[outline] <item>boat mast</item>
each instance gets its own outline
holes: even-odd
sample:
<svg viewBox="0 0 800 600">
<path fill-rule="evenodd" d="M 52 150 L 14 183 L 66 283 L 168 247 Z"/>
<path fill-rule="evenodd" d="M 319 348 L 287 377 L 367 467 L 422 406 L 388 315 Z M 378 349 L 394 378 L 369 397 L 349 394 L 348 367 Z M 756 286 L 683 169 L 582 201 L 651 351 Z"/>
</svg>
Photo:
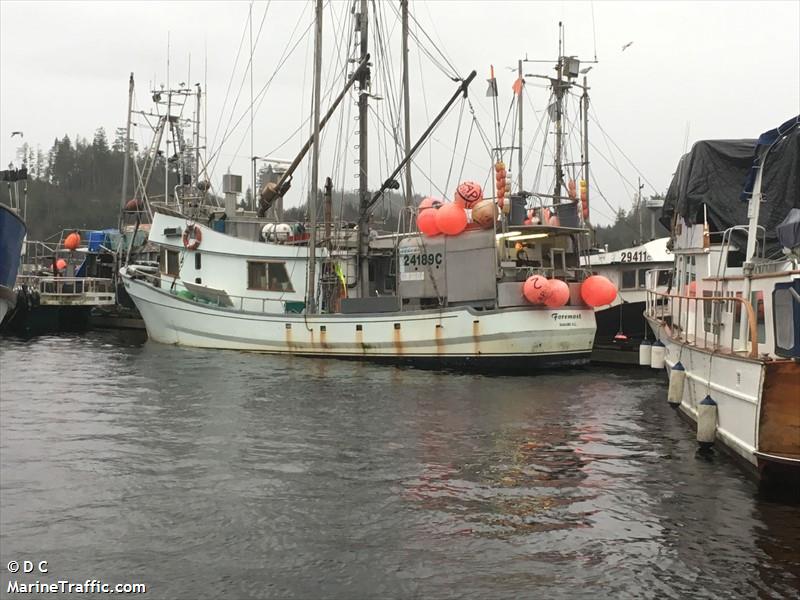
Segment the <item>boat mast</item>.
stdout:
<svg viewBox="0 0 800 600">
<path fill-rule="evenodd" d="M 410 101 L 409 78 L 408 23 L 408 0 L 401 0 L 402 20 L 402 50 L 403 72 L 403 95 L 405 135 L 404 141 L 406 158 L 409 157 L 411 144 L 410 121 Z M 412 196 L 411 163 L 408 161 L 405 171 L 405 206 L 408 207 L 412 205 Z"/>
<path fill-rule="evenodd" d="M 559 56 L 557 66 L 557 78 L 553 83 L 553 87 L 555 96 L 556 112 L 556 144 L 555 161 L 556 175 L 554 187 L 553 204 L 560 204 L 561 189 L 563 182 L 562 153 L 562 102 L 564 90 L 562 86 L 562 77 L 564 62 L 562 43 L 562 23 L 559 21 Z"/>
<path fill-rule="evenodd" d="M 252 158 L 254 156 L 254 110 L 253 87 L 253 52 L 252 29 L 252 9 L 253 3 L 251 2 L 249 8 L 249 34 L 250 56 L 249 64 L 250 86 L 250 146 L 251 168 L 251 196 L 249 209 L 255 210 L 256 170 L 256 161 Z"/>
<path fill-rule="evenodd" d="M 582 93 L 583 106 L 583 178 L 585 182 L 585 195 L 587 206 L 592 206 L 589 202 L 589 153 L 588 130 L 588 120 L 589 100 L 587 78 L 585 75 L 583 78 L 583 95 Z"/>
<path fill-rule="evenodd" d="M 196 113 L 194 137 L 195 141 L 194 174 L 194 184 L 196 189 L 199 189 L 200 169 L 200 115 L 202 103 L 202 92 L 200 84 L 196 83 Z"/>
<path fill-rule="evenodd" d="M 125 151 L 125 156 L 123 168 L 123 173 L 121 199 L 121 208 L 123 211 L 127 200 L 127 190 L 130 156 L 130 139 L 131 119 L 132 103 L 134 88 L 134 74 L 131 72 L 129 80 L 129 93 L 126 130 Z"/>
<path fill-rule="evenodd" d="M 524 82 L 522 66 L 522 62 L 521 58 L 518 62 L 518 75 L 519 89 L 517 102 L 518 122 L 518 171 L 517 175 L 518 185 L 518 194 L 522 196 L 523 188 L 523 142 L 523 96 Z"/>
<path fill-rule="evenodd" d="M 368 89 L 370 77 L 370 72 L 368 64 L 359 76 L 359 100 L 358 104 L 359 120 L 359 221 L 358 226 L 359 236 L 358 240 L 360 297 L 369 297 L 369 267 L 368 260 L 369 226 L 368 165 Z M 360 0 L 360 11 L 356 22 L 360 33 L 360 56 L 362 62 L 368 55 L 368 0 Z"/>
<path fill-rule="evenodd" d="M 322 26 L 323 7 L 322 0 L 316 0 L 315 21 L 315 43 L 313 100 L 314 138 L 312 148 L 312 169 L 309 199 L 309 224 L 311 233 L 309 243 L 308 277 L 306 309 L 306 313 L 316 313 L 315 303 L 316 251 L 319 164 L 320 112 L 321 64 Z"/>
</svg>

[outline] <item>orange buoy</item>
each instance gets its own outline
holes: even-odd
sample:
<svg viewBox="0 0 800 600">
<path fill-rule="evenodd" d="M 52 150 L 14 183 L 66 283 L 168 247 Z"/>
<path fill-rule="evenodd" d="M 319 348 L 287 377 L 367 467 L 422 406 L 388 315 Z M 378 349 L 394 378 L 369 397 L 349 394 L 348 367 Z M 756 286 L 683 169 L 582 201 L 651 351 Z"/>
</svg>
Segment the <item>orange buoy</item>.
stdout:
<svg viewBox="0 0 800 600">
<path fill-rule="evenodd" d="M 568 284 L 562 280 L 558 279 L 551 279 L 548 283 L 548 297 L 544 300 L 547 307 L 556 308 L 566 305 L 570 298 L 570 292 Z"/>
<path fill-rule="evenodd" d="M 569 198 L 575 200 L 577 196 L 576 193 L 576 184 L 575 180 L 572 179 L 568 181 L 568 186 L 567 184 Z"/>
<path fill-rule="evenodd" d="M 62 258 L 57 260 L 55 265 L 57 270 L 61 271 L 65 270 L 67 266 L 67 262 Z"/>
<path fill-rule="evenodd" d="M 617 290 L 615 286 L 611 281 L 604 277 L 599 275 L 592 275 L 585 280 L 582 284 L 580 290 L 581 297 L 586 304 L 592 307 L 604 306 L 612 303 L 617 295 Z"/>
<path fill-rule="evenodd" d="M 464 231 L 467 225 L 467 217 L 466 212 L 462 206 L 454 202 L 444 204 L 441 208 L 436 211 L 436 225 L 441 232 L 452 236 L 457 235 Z"/>
<path fill-rule="evenodd" d="M 696 281 L 691 281 L 685 289 L 684 295 L 691 297 L 696 297 L 697 293 L 697 285 Z"/>
<path fill-rule="evenodd" d="M 428 208 L 439 208 L 445 202 L 442 200 L 437 198 L 431 197 L 424 197 L 420 202 L 418 206 L 418 211 L 421 212 Z"/>
<path fill-rule="evenodd" d="M 545 303 L 549 295 L 549 290 L 548 281 L 546 277 L 539 275 L 533 275 L 526 280 L 523 285 L 523 295 L 528 302 L 536 305 L 540 305 Z"/>
<path fill-rule="evenodd" d="M 472 221 L 484 229 L 491 229 L 497 218 L 497 209 L 495 203 L 491 200 L 486 199 L 476 203 L 472 209 Z"/>
<path fill-rule="evenodd" d="M 124 211 L 129 212 L 134 212 L 139 211 L 143 209 L 143 202 L 139 199 L 133 199 L 129 200 L 124 207 Z"/>
<path fill-rule="evenodd" d="M 72 251 L 76 250 L 79 246 L 81 239 L 79 233 L 73 232 L 66 236 L 64 243 L 64 247 L 69 250 Z"/>
<path fill-rule="evenodd" d="M 588 190 L 588 186 L 586 181 L 582 179 L 580 182 L 580 198 L 581 204 L 582 216 L 585 221 L 589 219 L 589 213 Z"/>
<path fill-rule="evenodd" d="M 422 210 L 421 209 L 416 218 L 417 226 L 420 232 L 427 236 L 434 236 L 440 234 L 441 232 L 436 223 L 436 217 L 438 210 L 432 206 L 427 209 Z"/>
<path fill-rule="evenodd" d="M 460 205 L 464 208 L 472 208 L 473 205 L 476 204 L 483 199 L 483 192 L 481 186 L 477 183 L 473 181 L 464 181 L 458 185 L 454 195 L 454 202 L 456 205 Z"/>
</svg>

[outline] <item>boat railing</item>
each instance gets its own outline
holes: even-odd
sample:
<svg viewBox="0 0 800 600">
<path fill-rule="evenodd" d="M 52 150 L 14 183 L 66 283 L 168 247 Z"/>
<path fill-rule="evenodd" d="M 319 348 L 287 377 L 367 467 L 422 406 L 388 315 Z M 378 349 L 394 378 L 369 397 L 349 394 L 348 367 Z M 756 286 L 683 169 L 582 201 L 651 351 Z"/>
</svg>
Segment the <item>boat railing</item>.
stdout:
<svg viewBox="0 0 800 600">
<path fill-rule="evenodd" d="M 279 298 L 270 298 L 238 295 L 230 294 L 223 290 L 205 288 L 206 293 L 198 293 L 198 288 L 203 286 L 194 286 L 190 289 L 179 280 L 163 274 L 146 271 L 134 266 L 128 266 L 128 272 L 134 279 L 143 280 L 157 288 L 188 301 L 203 305 L 208 305 L 238 312 L 273 314 L 279 313 L 298 312 L 304 308 L 304 302 L 300 300 L 287 300 Z M 162 282 L 166 282 L 168 286 L 162 288 Z"/>
<path fill-rule="evenodd" d="M 660 292 L 651 288 L 646 291 L 646 305 L 645 314 L 663 326 L 672 340 L 716 351 L 725 351 L 733 354 L 742 352 L 753 359 L 758 357 L 758 340 L 757 323 L 754 310 L 750 302 L 743 298 L 735 296 L 698 296 Z M 739 339 L 740 331 L 740 323 L 736 321 L 744 317 L 748 339 Z"/>
<path fill-rule="evenodd" d="M 26 275 L 18 275 L 17 280 L 17 286 L 24 286 L 29 290 L 37 292 L 43 304 L 56 304 L 62 302 L 95 305 L 107 305 L 116 303 L 114 284 L 111 278 L 73 277 Z"/>
<path fill-rule="evenodd" d="M 727 256 L 732 246 L 732 237 L 735 232 L 739 232 L 746 236 L 750 233 L 747 225 L 737 225 L 728 228 L 722 232 L 721 238 L 722 258 L 717 265 L 717 278 L 725 278 L 727 269 Z M 763 261 L 766 245 L 765 239 L 766 233 L 764 226 L 758 226 L 756 236 L 756 257 Z M 759 240 L 759 233 L 761 238 L 759 242 Z"/>
<path fill-rule="evenodd" d="M 592 270 L 581 267 L 568 267 L 565 269 L 561 267 L 549 267 L 524 265 L 520 266 L 504 266 L 502 268 L 507 274 L 514 273 L 518 273 L 519 277 L 514 278 L 526 279 L 531 276 L 536 275 L 541 275 L 549 279 L 558 278 L 569 280 L 574 279 L 578 281 L 582 281 L 592 275 Z"/>
</svg>

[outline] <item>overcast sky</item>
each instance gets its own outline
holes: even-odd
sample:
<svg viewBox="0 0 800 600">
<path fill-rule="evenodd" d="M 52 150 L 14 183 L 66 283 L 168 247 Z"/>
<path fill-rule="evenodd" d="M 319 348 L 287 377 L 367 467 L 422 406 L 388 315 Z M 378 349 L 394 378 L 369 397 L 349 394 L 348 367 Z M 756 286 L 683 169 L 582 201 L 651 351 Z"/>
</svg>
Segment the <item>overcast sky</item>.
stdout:
<svg viewBox="0 0 800 600">
<path fill-rule="evenodd" d="M 800 112 L 800 2 L 559 2 L 433 1 L 411 0 L 411 9 L 421 28 L 435 41 L 463 77 L 475 68 L 479 74 L 470 92 L 479 124 L 492 135 L 491 102 L 485 95 L 489 64 L 497 67 L 500 114 L 505 120 L 515 74 L 506 69 L 520 58 L 556 59 L 559 21 L 564 23 L 567 54 L 598 62 L 588 74 L 593 110 L 608 138 L 592 123 L 592 165 L 599 189 L 613 207 L 629 207 L 638 168 L 647 182 L 644 193 L 665 192 L 689 132 L 689 143 L 699 139 L 753 137 Z M 167 84 L 167 41 L 169 37 L 170 84 L 201 82 L 208 96 L 207 145 L 219 155 L 213 175 L 215 184 L 229 166 L 249 183 L 249 81 L 243 67 L 249 55 L 248 36 L 236 70 L 234 64 L 251 7 L 249 2 L 0 2 L 0 165 L 13 161 L 20 137 L 11 138 L 11 131 L 23 131 L 25 142 L 47 151 L 57 136 L 90 137 L 102 125 L 110 137 L 126 121 L 128 73 L 135 72 L 137 107 L 150 108 L 149 86 Z M 255 117 L 254 154 L 263 155 L 287 141 L 274 155 L 291 158 L 302 143 L 311 99 L 312 35 L 305 35 L 267 89 Z M 451 194 L 460 171 L 465 179 L 484 181 L 491 162 L 476 132 L 466 146 L 470 122 L 465 109 L 455 160 L 452 156 L 459 112 L 459 104 L 415 161 L 415 192 Z M 252 4 L 254 40 L 263 18 L 263 30 L 254 51 L 254 88 L 257 94 L 273 74 L 288 43 L 311 24 L 312 2 L 296 1 Z M 412 123 L 415 139 L 456 88 L 412 42 Z M 333 120 L 323 148 L 322 175 L 333 174 L 336 187 L 355 187 L 355 129 L 352 111 L 342 139 Z M 325 9 L 325 70 L 330 73 L 337 45 L 342 43 L 350 3 L 333 2 Z M 547 91 L 531 78 L 526 89 L 526 152 L 547 101 Z M 381 2 L 392 61 L 399 62 L 399 25 L 393 8 Z M 376 58 L 372 93 L 385 98 L 377 109 L 383 117 L 391 97 Z M 370 184 L 376 187 L 394 163 L 382 154 L 373 170 Z M 604 201 L 593 195 L 593 220 L 606 223 L 613 211 Z M 220 148 L 235 96 L 245 82 L 233 112 L 235 121 L 247 115 Z M 307 169 L 302 169 L 288 203 L 296 203 L 307 183 Z M 523 173 L 527 182 L 535 177 L 538 143 Z M 525 73 L 553 73 L 546 63 L 525 63 Z M 378 124 L 372 123 L 371 149 L 383 147 Z M 142 125 L 135 135 L 141 146 L 150 141 Z M 330 75 L 325 89 L 338 90 L 339 82 Z M 614 144 L 635 164 L 635 170 Z M 399 81 L 399 67 L 391 78 Z"/>
</svg>

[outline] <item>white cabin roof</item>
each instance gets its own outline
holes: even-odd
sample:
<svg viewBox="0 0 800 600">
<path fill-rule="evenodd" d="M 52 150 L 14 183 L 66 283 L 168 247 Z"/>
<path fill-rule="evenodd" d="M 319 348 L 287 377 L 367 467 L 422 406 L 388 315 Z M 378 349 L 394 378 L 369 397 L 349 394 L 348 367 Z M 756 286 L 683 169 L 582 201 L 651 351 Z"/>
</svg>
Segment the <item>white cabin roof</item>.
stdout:
<svg viewBox="0 0 800 600">
<path fill-rule="evenodd" d="M 673 254 L 667 250 L 668 237 L 663 237 L 634 247 L 582 257 L 582 262 L 586 265 L 596 266 L 621 264 L 640 263 L 667 263 L 672 264 L 674 259 Z"/>
</svg>

